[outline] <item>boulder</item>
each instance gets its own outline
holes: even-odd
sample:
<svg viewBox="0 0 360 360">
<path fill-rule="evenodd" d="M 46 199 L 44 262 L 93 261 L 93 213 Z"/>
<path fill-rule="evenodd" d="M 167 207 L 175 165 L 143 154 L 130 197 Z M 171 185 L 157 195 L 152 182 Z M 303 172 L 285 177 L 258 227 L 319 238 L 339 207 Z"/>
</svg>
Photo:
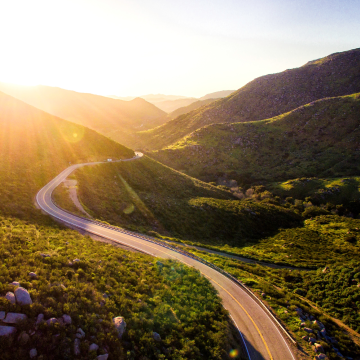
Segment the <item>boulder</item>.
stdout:
<svg viewBox="0 0 360 360">
<path fill-rule="evenodd" d="M 157 332 L 153 332 L 152 335 L 153 335 L 153 339 L 156 341 L 161 341 L 161 337 Z"/>
<path fill-rule="evenodd" d="M 37 274 L 33 272 L 31 272 L 28 274 L 32 279 L 36 279 L 37 278 Z"/>
<path fill-rule="evenodd" d="M 51 325 L 56 323 L 59 321 L 55 318 L 51 318 L 46 321 L 48 325 Z"/>
<path fill-rule="evenodd" d="M 72 318 L 68 315 L 64 314 L 62 317 L 64 324 L 69 325 L 71 325 L 72 321 Z"/>
<path fill-rule="evenodd" d="M 0 324 L 0 336 L 8 336 L 13 334 L 17 331 L 15 327 L 9 326 L 1 326 Z"/>
<path fill-rule="evenodd" d="M 118 336 L 120 339 L 125 331 L 126 327 L 126 323 L 123 317 L 115 317 L 114 319 L 113 317 L 113 322 L 118 333 Z"/>
<path fill-rule="evenodd" d="M 314 342 L 315 352 L 318 353 L 324 353 L 324 350 L 321 344 L 315 343 Z"/>
<path fill-rule="evenodd" d="M 37 352 L 36 348 L 34 348 L 30 350 L 29 354 L 30 358 L 35 358 L 37 356 Z"/>
<path fill-rule="evenodd" d="M 85 337 L 85 332 L 80 328 L 77 329 L 76 337 L 80 339 Z"/>
<path fill-rule="evenodd" d="M 309 343 L 314 344 L 317 340 L 315 338 L 311 337 L 309 339 Z"/>
<path fill-rule="evenodd" d="M 304 327 L 304 331 L 306 331 L 308 333 L 313 333 L 313 330 L 310 328 Z"/>
<path fill-rule="evenodd" d="M 24 314 L 18 313 L 7 313 L 6 318 L 2 321 L 6 323 L 14 324 L 20 321 L 28 319 L 26 318 L 28 317 Z"/>
<path fill-rule="evenodd" d="M 16 304 L 16 299 L 14 293 L 10 292 L 7 292 L 5 296 L 6 299 L 12 304 Z"/>
<path fill-rule="evenodd" d="M 74 353 L 76 356 L 80 355 L 80 339 L 76 338 L 74 342 Z"/>
<path fill-rule="evenodd" d="M 0 320 L 3 320 L 5 317 L 6 313 L 4 311 L 0 311 Z"/>
<path fill-rule="evenodd" d="M 105 354 L 97 356 L 97 360 L 107 360 L 109 355 L 108 354 Z"/>
<path fill-rule="evenodd" d="M 39 324 L 44 321 L 44 314 L 40 314 L 37 316 L 36 325 L 40 325 Z"/>
<path fill-rule="evenodd" d="M 89 352 L 93 351 L 97 351 L 99 347 L 97 344 L 93 343 L 94 344 L 91 344 L 89 348 Z"/>
<path fill-rule="evenodd" d="M 320 354 L 315 357 L 317 360 L 326 360 L 329 358 L 324 354 Z"/>
<path fill-rule="evenodd" d="M 80 262 L 80 259 L 75 259 L 74 258 L 73 263 L 77 263 Z"/>
<path fill-rule="evenodd" d="M 25 289 L 21 287 L 18 287 L 15 291 L 15 295 L 17 303 L 21 305 L 31 305 L 32 303 L 32 301 L 29 292 Z"/>
<path fill-rule="evenodd" d="M 23 346 L 27 344 L 30 338 L 30 336 L 24 331 L 22 332 L 21 333 L 18 338 L 18 342 Z"/>
<path fill-rule="evenodd" d="M 14 280 L 12 283 L 9 284 L 15 286 L 20 286 L 20 283 L 15 281 Z"/>
<path fill-rule="evenodd" d="M 310 340 L 309 339 L 309 337 L 307 336 L 303 336 L 302 339 L 306 341 Z"/>
</svg>

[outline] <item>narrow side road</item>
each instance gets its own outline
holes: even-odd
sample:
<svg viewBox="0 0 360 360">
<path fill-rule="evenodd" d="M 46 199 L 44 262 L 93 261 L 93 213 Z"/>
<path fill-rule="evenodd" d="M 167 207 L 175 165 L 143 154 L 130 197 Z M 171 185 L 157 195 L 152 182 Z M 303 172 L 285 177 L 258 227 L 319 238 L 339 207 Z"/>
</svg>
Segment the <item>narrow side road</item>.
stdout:
<svg viewBox="0 0 360 360">
<path fill-rule="evenodd" d="M 70 226 L 78 228 L 110 240 L 120 243 L 156 257 L 168 259 L 174 259 L 182 262 L 199 270 L 213 285 L 217 289 L 225 307 L 229 312 L 233 320 L 240 331 L 246 345 L 248 355 L 250 360 L 296 360 L 293 353 L 294 347 L 273 321 L 267 312 L 250 296 L 246 290 L 216 270 L 197 260 L 155 243 L 150 242 L 135 234 L 130 234 L 117 229 L 102 226 L 94 221 L 73 215 L 59 208 L 53 203 L 51 194 L 55 188 L 79 167 L 103 163 L 97 162 L 73 165 L 66 169 L 39 191 L 36 197 L 37 204 L 47 214 Z M 143 154 L 137 152 L 135 157 L 124 161 L 129 161 L 139 159 Z"/>
</svg>

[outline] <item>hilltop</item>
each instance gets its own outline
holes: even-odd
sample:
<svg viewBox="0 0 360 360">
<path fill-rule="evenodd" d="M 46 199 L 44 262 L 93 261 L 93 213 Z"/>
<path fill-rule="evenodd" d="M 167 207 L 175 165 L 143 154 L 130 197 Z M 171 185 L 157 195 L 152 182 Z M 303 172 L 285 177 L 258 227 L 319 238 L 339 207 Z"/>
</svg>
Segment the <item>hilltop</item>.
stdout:
<svg viewBox="0 0 360 360">
<path fill-rule="evenodd" d="M 358 175 L 360 171 L 360 116 L 360 94 L 330 98 L 316 101 L 279 116 L 260 121 L 228 124 L 214 124 L 201 128 L 177 143 L 164 150 L 152 152 L 151 156 L 164 163 L 195 177 L 210 181 L 217 181 L 220 177 L 227 176 L 236 180 L 241 184 L 247 184 L 262 181 L 268 182 L 295 178 L 316 176 L 333 177 Z"/>
<path fill-rule="evenodd" d="M 72 123 L 44 112 L 6 94 L 0 92 L 0 180 L 1 184 L 0 193 L 0 211 L 4 213 L 29 218 L 34 214 L 33 199 L 37 191 L 49 181 L 72 163 L 78 163 L 92 161 L 103 161 L 110 157 L 115 159 L 128 158 L 134 156 L 133 151 L 101 135 L 94 131 L 77 124 Z"/>
<path fill-rule="evenodd" d="M 136 131 L 149 129 L 161 125 L 167 121 L 166 113 L 141 98 L 136 98 L 130 101 L 119 100 L 92 94 L 82 93 L 49 86 L 19 86 L 0 83 L 0 90 L 35 107 L 51 114 L 93 129 L 121 143 L 125 143 L 128 134 Z"/>
<path fill-rule="evenodd" d="M 217 123 L 232 123 L 262 120 L 283 114 L 300 106 L 323 98 L 347 95 L 360 92 L 360 48 L 348 51 L 333 54 L 318 60 L 312 61 L 299 68 L 291 69 L 280 73 L 263 76 L 256 79 L 247 84 L 229 96 L 187 114 L 182 115 L 152 130 L 136 133 L 135 145 L 144 149 L 161 149 L 178 141 L 185 136 L 206 125 Z"/>
<path fill-rule="evenodd" d="M 223 91 L 219 91 L 207 94 L 199 99 L 200 100 L 205 100 L 212 99 L 223 98 L 228 96 L 232 94 L 236 90 L 221 90 Z"/>
<path fill-rule="evenodd" d="M 168 116 L 170 119 L 174 119 L 181 115 L 188 113 L 201 107 L 205 105 L 206 105 L 210 104 L 218 99 L 214 98 L 209 98 L 211 99 L 201 100 L 200 100 L 193 102 L 189 105 L 181 107 L 172 112 L 168 114 Z"/>
</svg>

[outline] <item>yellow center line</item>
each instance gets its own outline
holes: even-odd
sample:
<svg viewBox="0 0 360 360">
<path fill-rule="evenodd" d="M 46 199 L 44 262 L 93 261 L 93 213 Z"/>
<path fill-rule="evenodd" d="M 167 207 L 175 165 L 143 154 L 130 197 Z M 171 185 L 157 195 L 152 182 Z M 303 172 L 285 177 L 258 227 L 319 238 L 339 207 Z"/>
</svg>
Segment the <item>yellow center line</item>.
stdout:
<svg viewBox="0 0 360 360">
<path fill-rule="evenodd" d="M 252 322 L 264 344 L 268 354 L 271 360 L 273 360 L 271 353 L 267 344 L 264 338 L 255 322 L 247 311 L 233 295 L 217 282 L 209 276 L 205 274 L 200 271 L 201 274 L 216 284 L 228 294 L 241 308 Z M 154 247 L 149 244 L 145 245 L 149 247 L 164 254 L 172 257 L 192 267 L 194 267 L 186 263 L 178 257 L 174 255 L 166 253 L 162 250 L 159 245 L 160 249 Z M 69 214 L 57 211 L 50 208 L 53 212 L 66 218 L 79 222 L 75 219 L 75 220 L 71 217 L 67 216 Z M 118 233 L 117 231 L 101 227 L 98 225 L 102 230 L 112 233 Z M 144 243 L 142 242 L 147 240 L 138 241 L 135 237 L 131 240 L 142 245 Z M 45 194 L 43 194 L 43 200 L 46 205 L 45 198 Z M 131 236 L 125 233 L 120 234 Z M 91 225 L 96 225 L 95 223 Z"/>
</svg>

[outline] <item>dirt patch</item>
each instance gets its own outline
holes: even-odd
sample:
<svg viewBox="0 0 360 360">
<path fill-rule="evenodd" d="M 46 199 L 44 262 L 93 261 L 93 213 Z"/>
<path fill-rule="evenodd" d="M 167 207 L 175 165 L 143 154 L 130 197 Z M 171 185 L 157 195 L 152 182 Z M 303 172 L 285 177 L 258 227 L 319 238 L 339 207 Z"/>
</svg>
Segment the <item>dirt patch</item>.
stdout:
<svg viewBox="0 0 360 360">
<path fill-rule="evenodd" d="M 77 194 L 77 180 L 70 180 L 66 179 L 68 180 L 63 181 L 64 186 L 68 189 L 68 193 L 70 198 L 78 210 L 80 211 L 87 216 L 87 217 L 92 218 L 92 216 L 86 212 L 79 200 Z"/>
</svg>

